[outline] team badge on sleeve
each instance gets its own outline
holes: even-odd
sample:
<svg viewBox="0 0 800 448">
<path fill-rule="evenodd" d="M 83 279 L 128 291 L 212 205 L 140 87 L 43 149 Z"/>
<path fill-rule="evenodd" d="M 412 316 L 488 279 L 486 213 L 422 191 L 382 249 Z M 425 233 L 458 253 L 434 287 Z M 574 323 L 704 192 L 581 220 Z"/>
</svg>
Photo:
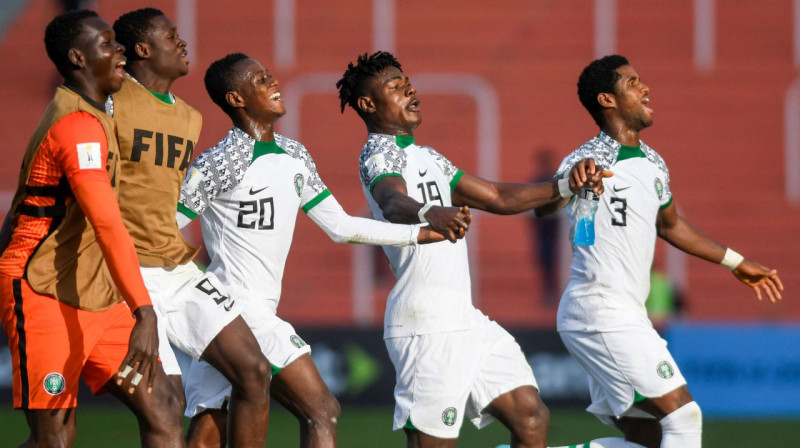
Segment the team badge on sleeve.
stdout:
<svg viewBox="0 0 800 448">
<path fill-rule="evenodd" d="M 656 193 L 659 200 L 662 199 L 664 191 L 664 187 L 663 183 L 660 178 L 656 178 L 654 184 L 654 188 Z"/>
<path fill-rule="evenodd" d="M 102 168 L 101 151 L 101 146 L 99 142 L 89 142 L 87 143 L 78 143 L 76 147 L 80 169 L 98 169 Z"/>
<path fill-rule="evenodd" d="M 295 175 L 294 180 L 294 185 L 297 195 L 300 197 L 305 184 L 305 182 L 302 174 L 299 173 Z"/>
</svg>

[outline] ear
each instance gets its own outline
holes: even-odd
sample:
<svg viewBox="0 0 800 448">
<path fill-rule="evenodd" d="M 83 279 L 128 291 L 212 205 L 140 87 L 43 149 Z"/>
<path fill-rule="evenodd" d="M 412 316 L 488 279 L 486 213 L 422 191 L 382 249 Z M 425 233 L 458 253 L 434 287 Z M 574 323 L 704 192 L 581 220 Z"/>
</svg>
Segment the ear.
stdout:
<svg viewBox="0 0 800 448">
<path fill-rule="evenodd" d="M 243 108 L 245 104 L 244 97 L 243 99 L 242 95 L 235 91 L 231 91 L 226 93 L 225 97 L 228 104 L 235 108 Z"/>
<path fill-rule="evenodd" d="M 616 98 L 614 94 L 608 93 L 599 93 L 597 97 L 598 103 L 604 108 L 616 108 Z"/>
<path fill-rule="evenodd" d="M 68 53 L 68 58 L 70 63 L 82 69 L 85 65 L 84 55 L 78 50 L 74 48 L 71 48 Z"/>
<path fill-rule="evenodd" d="M 150 49 L 149 44 L 143 42 L 139 42 L 134 45 L 134 51 L 137 56 L 142 59 L 148 59 L 150 56 Z"/>
<path fill-rule="evenodd" d="M 358 97 L 357 103 L 358 107 L 362 112 L 367 113 L 375 113 L 376 109 L 375 105 L 371 97 L 366 96 Z"/>
</svg>

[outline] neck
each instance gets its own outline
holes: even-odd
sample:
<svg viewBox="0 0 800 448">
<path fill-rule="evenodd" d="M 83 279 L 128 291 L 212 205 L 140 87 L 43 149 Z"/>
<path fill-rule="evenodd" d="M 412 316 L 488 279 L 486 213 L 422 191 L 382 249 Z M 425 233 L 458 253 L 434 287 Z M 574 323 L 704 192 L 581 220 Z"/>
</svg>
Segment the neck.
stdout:
<svg viewBox="0 0 800 448">
<path fill-rule="evenodd" d="M 404 135 L 413 136 L 414 129 L 408 129 L 402 128 L 396 125 L 384 123 L 380 123 L 369 121 L 365 122 L 367 129 L 368 133 L 373 133 L 397 136 Z"/>
<path fill-rule="evenodd" d="M 151 91 L 163 94 L 168 94 L 170 91 L 172 83 L 176 80 L 162 76 L 144 67 L 137 63 L 131 63 L 126 68 L 129 74 L 133 77 L 146 88 Z"/>
<path fill-rule="evenodd" d="M 607 124 L 600 129 L 615 140 L 623 145 L 630 146 L 639 146 L 639 131 L 620 125 L 619 126 L 612 124 Z"/>
<path fill-rule="evenodd" d="M 274 122 L 267 123 L 254 120 L 252 118 L 244 116 L 246 117 L 232 117 L 233 124 L 258 141 L 275 141 L 274 132 Z"/>
<path fill-rule="evenodd" d="M 78 78 L 79 79 L 66 80 L 64 85 L 77 93 L 93 101 L 99 105 L 105 104 L 109 93 L 103 91 L 97 86 L 88 82 L 84 79 Z"/>
</svg>

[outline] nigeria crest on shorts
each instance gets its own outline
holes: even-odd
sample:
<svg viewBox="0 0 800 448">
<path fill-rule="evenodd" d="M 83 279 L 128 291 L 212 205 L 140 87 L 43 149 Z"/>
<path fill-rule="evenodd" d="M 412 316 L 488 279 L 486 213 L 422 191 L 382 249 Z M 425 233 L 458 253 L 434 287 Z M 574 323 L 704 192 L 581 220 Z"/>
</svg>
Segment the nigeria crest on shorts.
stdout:
<svg viewBox="0 0 800 448">
<path fill-rule="evenodd" d="M 656 178 L 654 184 L 654 188 L 656 193 L 659 200 L 663 198 L 664 188 L 663 183 L 660 178 Z"/>
<path fill-rule="evenodd" d="M 449 407 L 443 412 L 442 416 L 442 420 L 444 424 L 448 426 L 452 426 L 455 424 L 457 417 L 457 410 L 453 407 Z"/>
<path fill-rule="evenodd" d="M 53 372 L 46 376 L 43 382 L 43 387 L 46 392 L 51 395 L 59 395 L 64 391 L 66 383 L 64 376 L 57 372 Z"/>
<path fill-rule="evenodd" d="M 290 341 L 295 347 L 299 348 L 305 346 L 306 344 L 300 337 L 296 335 L 292 335 L 291 337 L 290 335 Z"/>
<path fill-rule="evenodd" d="M 658 364 L 657 368 L 657 372 L 659 376 L 665 379 L 670 379 L 674 374 L 674 370 L 668 361 L 663 361 Z"/>
<path fill-rule="evenodd" d="M 303 175 L 299 173 L 295 175 L 294 180 L 294 185 L 297 195 L 300 196 L 304 186 L 304 180 Z"/>
</svg>

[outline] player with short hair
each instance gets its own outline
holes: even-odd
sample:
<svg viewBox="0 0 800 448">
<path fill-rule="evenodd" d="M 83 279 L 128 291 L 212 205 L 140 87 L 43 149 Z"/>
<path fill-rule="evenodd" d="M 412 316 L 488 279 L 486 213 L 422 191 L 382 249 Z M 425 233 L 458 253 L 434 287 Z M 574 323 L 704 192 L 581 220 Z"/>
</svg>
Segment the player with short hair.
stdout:
<svg viewBox="0 0 800 448">
<path fill-rule="evenodd" d="M 139 272 L 134 246 L 122 222 L 116 198 L 119 152 L 114 135 L 115 124 L 103 106 L 109 96 L 123 85 L 125 58 L 110 26 L 94 12 L 85 10 L 62 14 L 51 21 L 45 31 L 46 51 L 65 81 L 46 110 L 26 149 L 18 186 L 7 221 L 0 266 L 0 319 L 9 339 L 13 369 L 14 408 L 24 409 L 31 434 L 25 446 L 71 446 L 74 440 L 79 376 L 83 378 L 95 394 L 108 390 L 134 412 L 139 422 L 143 446 L 181 447 L 180 393 L 172 389 L 157 359 L 158 340 L 156 316 Z M 145 386 L 137 387 L 144 378 Z"/>
<path fill-rule="evenodd" d="M 335 447 L 339 405 L 322 380 L 309 355 L 311 349 L 296 333 L 291 325 L 276 316 L 281 290 L 281 282 L 295 227 L 298 209 L 303 210 L 334 242 L 405 246 L 445 240 L 443 236 L 427 227 L 391 224 L 350 216 L 345 212 L 320 178 L 311 155 L 301 143 L 275 133 L 275 122 L 286 113 L 278 83 L 259 62 L 241 53 L 235 53 L 213 62 L 206 73 L 205 84 L 210 97 L 232 120 L 233 126 L 224 139 L 193 161 L 183 187 L 177 218 L 182 226 L 199 216 L 201 220 L 204 239 L 211 261 L 208 271 L 214 273 L 234 290 L 238 298 L 248 301 L 243 316 L 257 337 L 264 353 L 273 365 L 272 396 L 297 417 L 300 424 L 302 446 Z M 206 362 L 193 362 L 186 379 L 187 416 L 191 417 L 190 446 L 218 446 L 225 429 L 221 421 L 230 392 L 230 383 Z M 457 217 L 465 228 L 469 222 L 468 210 L 464 209 Z"/>
<path fill-rule="evenodd" d="M 481 429 L 496 418 L 510 429 L 513 447 L 545 447 L 549 412 L 539 396 L 533 373 L 515 338 L 472 305 L 466 240 L 453 244 L 425 246 L 419 248 L 383 247 L 398 281 L 388 297 L 383 336 L 396 371 L 394 430 L 405 428 L 409 447 L 454 446 L 465 414 Z M 418 93 L 401 69 L 401 65 L 389 52 L 359 56 L 356 64 L 350 63 L 338 84 L 342 113 L 348 104 L 363 120 L 369 134 L 359 160 L 363 191 L 375 219 L 398 223 L 429 223 L 435 229 L 447 230 L 450 216 L 458 210 L 455 206 L 467 206 L 498 214 L 515 214 L 555 201 L 580 189 L 587 180 L 595 183 L 594 191 L 602 192 L 602 170 L 591 161 L 577 163 L 584 177 L 577 176 L 557 182 L 521 184 L 491 182 L 463 172 L 433 148 L 416 144 L 413 133 L 421 121 Z"/>
<path fill-rule="evenodd" d="M 603 438 L 583 445 L 594 448 L 639 447 L 689 448 L 701 446 L 702 413 L 686 387 L 686 382 L 663 340 L 653 328 L 645 309 L 656 235 L 686 253 L 729 267 L 736 278 L 753 288 L 760 301 L 763 292 L 773 302 L 780 299 L 783 287 L 776 271 L 746 259 L 701 233 L 677 212 L 670 186 L 669 172 L 662 156 L 639 139 L 639 133 L 653 123 L 653 111 L 650 107 L 650 90 L 624 56 L 612 55 L 591 62 L 581 73 L 578 83 L 579 99 L 600 128 L 600 133 L 567 156 L 556 173 L 558 179 L 576 160 L 592 157 L 596 163 L 613 169 L 612 185 L 601 198 L 595 221 L 597 239 L 592 246 L 573 245 L 572 273 L 558 309 L 557 328 L 566 348 L 589 374 L 592 403 L 588 410 L 605 422 L 622 430 L 626 438 Z M 535 210 L 538 216 L 548 215 L 572 202 L 565 199 Z M 570 204 L 568 211 L 571 228 L 575 229 L 574 207 Z"/>
<path fill-rule="evenodd" d="M 158 312 L 163 342 L 160 350 L 166 371 L 180 389 L 180 369 L 169 342 L 196 359 L 205 359 L 220 370 L 235 385 L 229 405 L 231 422 L 230 446 L 263 446 L 267 431 L 269 396 L 269 365 L 251 331 L 241 317 L 241 302 L 227 291 L 213 273 L 204 273 L 191 261 L 198 251 L 184 240 L 175 221 L 175 213 L 181 189 L 202 125 L 201 114 L 171 92 L 172 84 L 189 72 L 186 44 L 179 36 L 175 24 L 161 11 L 154 8 L 144 8 L 123 14 L 113 25 L 118 38 L 126 47 L 128 80 L 114 96 L 115 116 L 121 156 L 120 167 L 120 202 L 123 218 L 136 246 L 142 275 Z"/>
</svg>

